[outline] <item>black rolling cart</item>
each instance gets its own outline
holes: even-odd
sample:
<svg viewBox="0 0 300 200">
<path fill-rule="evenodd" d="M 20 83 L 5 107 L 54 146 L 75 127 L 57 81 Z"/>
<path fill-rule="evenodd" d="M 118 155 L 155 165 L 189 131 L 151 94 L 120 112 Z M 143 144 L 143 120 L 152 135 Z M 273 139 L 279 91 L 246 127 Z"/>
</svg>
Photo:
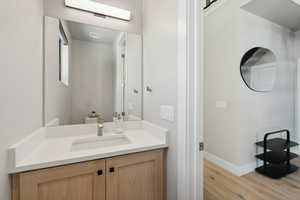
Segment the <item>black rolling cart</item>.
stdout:
<svg viewBox="0 0 300 200">
<path fill-rule="evenodd" d="M 256 158 L 263 161 L 263 166 L 256 168 L 256 172 L 268 177 L 275 179 L 279 179 L 297 171 L 298 167 L 290 163 L 291 160 L 298 157 L 298 155 L 290 152 L 290 148 L 293 147 L 298 146 L 299 144 L 290 140 L 290 134 L 289 130 L 282 130 L 273 132 L 265 133 L 264 140 L 256 143 L 257 147 L 263 148 L 263 153 L 256 155 Z M 281 138 L 277 138 L 267 139 L 272 135 L 279 134 L 284 132 L 286 135 L 286 139 Z"/>
</svg>

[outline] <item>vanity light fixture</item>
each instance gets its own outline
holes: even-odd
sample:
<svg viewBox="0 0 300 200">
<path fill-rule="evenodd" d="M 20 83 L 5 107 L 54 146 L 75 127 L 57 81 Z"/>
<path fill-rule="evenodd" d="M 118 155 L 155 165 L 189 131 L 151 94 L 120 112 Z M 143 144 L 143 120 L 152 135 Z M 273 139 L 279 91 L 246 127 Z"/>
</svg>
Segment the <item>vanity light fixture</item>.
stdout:
<svg viewBox="0 0 300 200">
<path fill-rule="evenodd" d="M 91 0 L 65 0 L 65 5 L 68 7 L 74 8 L 90 12 L 97 14 L 111 17 L 128 21 L 132 20 L 131 19 L 131 12 L 127 10 L 122 9 L 106 5 L 101 3 L 95 2 Z"/>
</svg>

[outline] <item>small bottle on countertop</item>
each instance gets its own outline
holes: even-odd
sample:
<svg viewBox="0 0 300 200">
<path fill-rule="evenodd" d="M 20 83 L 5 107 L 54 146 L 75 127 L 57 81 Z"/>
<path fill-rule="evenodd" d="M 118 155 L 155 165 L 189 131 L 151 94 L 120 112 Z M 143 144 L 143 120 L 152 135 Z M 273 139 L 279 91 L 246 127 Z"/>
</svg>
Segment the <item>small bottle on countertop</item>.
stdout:
<svg viewBox="0 0 300 200">
<path fill-rule="evenodd" d="M 113 122 L 116 122 L 118 119 L 118 113 L 116 111 L 113 115 Z"/>
<path fill-rule="evenodd" d="M 115 131 L 115 133 L 119 134 L 123 132 L 123 122 L 122 118 L 120 114 L 117 114 L 116 120 L 114 120 L 116 128 Z"/>
</svg>

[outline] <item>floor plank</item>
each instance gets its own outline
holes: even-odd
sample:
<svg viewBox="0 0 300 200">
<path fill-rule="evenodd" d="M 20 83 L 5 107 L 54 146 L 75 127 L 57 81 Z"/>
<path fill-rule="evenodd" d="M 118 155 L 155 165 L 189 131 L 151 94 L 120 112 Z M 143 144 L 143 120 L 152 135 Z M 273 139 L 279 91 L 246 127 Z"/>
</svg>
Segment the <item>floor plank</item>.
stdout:
<svg viewBox="0 0 300 200">
<path fill-rule="evenodd" d="M 207 200 L 300 200 L 300 170 L 295 173 L 288 176 L 279 180 L 275 180 L 267 178 L 259 174 L 254 172 L 249 174 L 242 177 L 238 177 L 208 161 L 204 161 L 204 199 Z M 300 167 L 300 159 L 295 159 L 294 164 Z"/>
</svg>

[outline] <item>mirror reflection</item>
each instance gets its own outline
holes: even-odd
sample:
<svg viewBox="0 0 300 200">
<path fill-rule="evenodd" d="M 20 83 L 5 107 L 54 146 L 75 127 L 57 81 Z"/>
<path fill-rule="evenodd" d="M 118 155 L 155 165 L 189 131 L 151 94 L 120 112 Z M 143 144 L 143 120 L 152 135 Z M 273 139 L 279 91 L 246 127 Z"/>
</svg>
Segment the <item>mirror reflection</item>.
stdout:
<svg viewBox="0 0 300 200">
<path fill-rule="evenodd" d="M 142 81 L 141 76 L 142 72 L 141 51 L 141 36 L 129 33 L 121 32 L 85 24 L 46 17 L 45 22 L 45 112 L 45 121 L 46 125 L 60 125 L 90 123 L 97 123 L 111 122 L 116 118 L 124 120 L 141 120 Z"/>
<path fill-rule="evenodd" d="M 272 91 L 276 80 L 277 65 L 276 61 L 276 57 L 274 53 L 270 50 L 265 48 L 257 47 L 250 50 L 243 56 L 240 67 L 242 77 L 246 85 L 251 89 L 255 91 L 261 92 L 265 92 Z"/>
</svg>

